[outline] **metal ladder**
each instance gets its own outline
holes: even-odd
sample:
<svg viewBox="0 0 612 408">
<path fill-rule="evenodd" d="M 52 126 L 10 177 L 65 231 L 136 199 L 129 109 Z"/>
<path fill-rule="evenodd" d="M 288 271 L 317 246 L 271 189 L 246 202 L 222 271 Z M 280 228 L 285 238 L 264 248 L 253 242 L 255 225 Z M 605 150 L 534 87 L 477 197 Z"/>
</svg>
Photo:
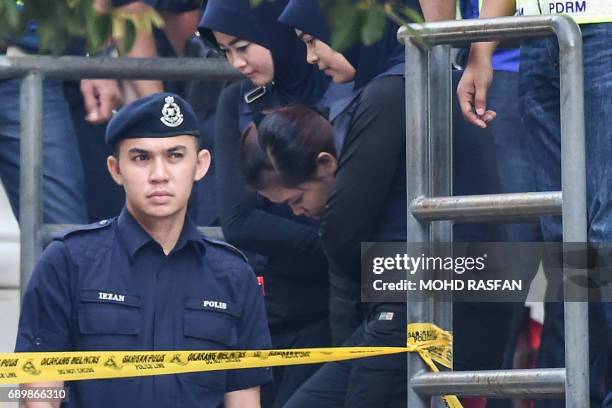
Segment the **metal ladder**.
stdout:
<svg viewBox="0 0 612 408">
<path fill-rule="evenodd" d="M 582 42 L 580 28 L 567 16 L 543 16 L 539 17 L 518 17 L 415 24 L 399 29 L 398 38 L 406 46 L 407 158 L 408 223 L 407 242 L 452 242 L 452 221 L 508 221 L 526 216 L 563 215 L 563 242 L 587 242 L 587 234 Z M 450 44 L 543 36 L 556 34 L 560 48 L 562 171 L 562 192 L 551 192 L 452 197 Z M 565 327 L 565 354 L 566 368 L 555 369 L 502 370 L 430 373 L 416 353 L 408 353 L 408 408 L 421 408 L 439 405 L 430 398 L 446 394 L 490 397 L 565 398 L 567 408 L 589 407 L 588 303 L 565 301 Z M 445 330 L 452 330 L 452 302 L 438 303 L 434 301 L 414 301 L 407 295 L 408 323 L 433 322 Z M 583 275 L 586 271 L 564 269 L 564 277 L 571 273 Z"/>
</svg>

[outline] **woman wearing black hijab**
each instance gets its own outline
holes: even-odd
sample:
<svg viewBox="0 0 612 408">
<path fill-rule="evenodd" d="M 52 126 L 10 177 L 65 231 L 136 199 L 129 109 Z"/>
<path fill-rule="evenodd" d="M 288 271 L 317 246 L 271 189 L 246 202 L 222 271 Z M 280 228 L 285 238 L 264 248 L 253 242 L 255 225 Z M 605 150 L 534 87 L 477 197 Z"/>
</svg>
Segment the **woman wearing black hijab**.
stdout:
<svg viewBox="0 0 612 408">
<path fill-rule="evenodd" d="M 208 0 L 201 23 L 204 35 L 213 34 L 218 44 L 233 65 L 248 78 L 227 88 L 220 97 L 216 116 L 215 133 L 217 184 L 221 224 L 226 240 L 244 250 L 258 254 L 251 257 L 257 273 L 262 277 L 273 346 L 279 348 L 321 347 L 330 345 L 328 313 L 328 277 L 326 260 L 320 246 L 317 224 L 303 217 L 293 216 L 288 206 L 271 203 L 247 188 L 241 176 L 239 147 L 240 135 L 262 110 L 298 102 L 311 105 L 320 102 L 331 82 L 305 61 L 305 48 L 292 29 L 276 21 L 287 1 L 266 1 L 252 10 L 248 0 Z M 319 366 L 314 365 L 275 368 L 275 382 L 263 388 L 263 406 L 281 406 L 291 395 Z"/>
<path fill-rule="evenodd" d="M 404 48 L 396 39 L 398 26 L 388 21 L 381 39 L 370 46 L 356 45 L 341 54 L 330 47 L 330 28 L 317 0 L 290 0 L 279 20 L 292 27 L 306 44 L 308 60 L 336 82 L 354 81 L 354 96 L 343 110 L 331 112 L 330 118 L 334 126 L 336 149 L 339 153 L 335 185 L 328 200 L 321 224 L 321 237 L 330 266 L 331 297 L 330 316 L 334 343 L 338 344 L 345 340 L 365 318 L 388 310 L 373 310 L 360 303 L 360 242 L 391 241 L 406 241 L 405 102 L 403 77 Z M 394 314 L 403 325 L 405 310 L 399 310 Z M 418 1 L 409 5 L 418 10 Z"/>
<path fill-rule="evenodd" d="M 371 46 L 356 46 L 341 54 L 329 47 L 329 28 L 316 0 L 291 0 L 279 20 L 295 29 L 299 37 L 306 43 L 308 60 L 336 82 L 347 83 L 354 81 L 354 95 L 343 108 L 330 111 L 334 127 L 334 145 L 338 154 L 333 184 L 325 194 L 321 211 L 306 214 L 321 217 L 321 234 L 323 246 L 330 265 L 330 318 L 334 344 L 378 346 L 401 346 L 406 344 L 406 320 L 405 305 L 385 303 L 366 304 L 360 302 L 360 243 L 371 241 L 406 241 L 405 109 L 403 73 L 403 48 L 396 40 L 397 25 L 387 22 L 383 37 Z M 404 407 L 406 402 L 406 357 L 400 355 L 326 364 L 298 390 L 285 407 Z M 302 212 L 298 203 L 307 201 L 307 189 L 302 186 L 292 193 L 283 190 L 284 198 L 266 188 L 266 195 L 270 200 L 290 202 L 295 212 Z M 327 164 L 317 162 L 323 169 Z M 281 165 L 272 160 L 275 167 Z M 415 0 L 413 7 L 419 8 Z"/>
<path fill-rule="evenodd" d="M 317 0 L 291 0 L 279 19 L 296 29 L 297 34 L 307 45 L 307 59 L 337 81 L 355 80 L 354 100 L 333 119 L 336 148 L 339 154 L 334 187 L 327 201 L 321 224 L 322 241 L 330 266 L 331 297 L 330 318 L 334 340 L 345 333 L 360 315 L 365 316 L 360 327 L 350 338 L 347 344 L 400 346 L 405 344 L 406 326 L 405 304 L 370 304 L 366 310 L 360 310 L 360 242 L 404 241 L 406 237 L 405 89 L 402 78 L 403 47 L 396 40 L 397 25 L 389 24 L 381 40 L 374 45 L 340 54 L 329 47 L 329 28 Z M 292 408 L 312 405 L 339 406 L 405 406 L 406 372 L 398 359 L 391 357 L 349 364 L 335 363 L 326 365 L 305 384 L 286 405 Z M 459 339 L 458 354 L 462 369 L 474 367 L 474 360 L 490 369 L 493 355 L 501 356 L 505 343 L 496 332 L 491 340 L 495 347 L 484 346 L 488 351 L 484 359 L 473 344 L 465 341 L 471 332 L 465 329 L 467 324 L 480 324 L 484 321 L 499 320 L 499 314 L 489 312 L 490 306 L 459 304 L 454 311 L 455 325 L 462 328 L 455 340 Z M 475 167 L 464 158 L 488 157 L 485 143 L 457 138 L 455 169 L 455 193 L 460 194 L 483 194 L 481 183 L 475 183 L 471 173 L 465 167 Z M 500 240 L 504 235 L 494 227 L 461 225 L 454 229 L 455 240 L 464 242 Z M 392 321 L 382 321 L 390 312 L 393 317 Z M 487 187 L 494 188 L 497 180 L 492 180 Z M 496 175 L 495 166 L 487 166 L 489 170 Z M 414 1 L 409 7 L 419 9 Z"/>
</svg>

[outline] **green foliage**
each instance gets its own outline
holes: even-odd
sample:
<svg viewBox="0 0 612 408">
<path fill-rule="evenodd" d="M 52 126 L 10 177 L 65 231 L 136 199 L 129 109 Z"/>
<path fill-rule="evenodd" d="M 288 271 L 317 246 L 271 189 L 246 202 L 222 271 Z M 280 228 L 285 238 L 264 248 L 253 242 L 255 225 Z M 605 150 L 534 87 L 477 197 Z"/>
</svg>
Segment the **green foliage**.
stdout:
<svg viewBox="0 0 612 408">
<path fill-rule="evenodd" d="M 135 41 L 137 32 L 136 25 L 133 20 L 128 20 L 124 23 L 126 24 L 125 29 L 125 34 L 123 40 L 123 49 L 127 50 L 131 49 Z"/>
<path fill-rule="evenodd" d="M 93 54 L 104 47 L 112 36 L 120 41 L 125 52 L 132 48 L 138 30 L 147 30 L 154 26 L 160 27 L 164 24 L 160 16 L 152 10 L 136 14 L 114 10 L 101 14 L 95 11 L 91 0 L 0 0 L 0 41 L 17 38 L 24 33 L 27 23 L 36 20 L 43 50 L 59 55 L 71 40 L 78 38 L 85 39 L 88 51 Z M 383 35 L 385 18 L 390 18 L 400 24 L 422 21 L 422 17 L 413 10 L 401 4 L 400 0 L 320 0 L 330 22 L 332 30 L 332 48 L 343 50 L 360 41 L 367 45 L 376 41 Z M 250 0 L 252 5 L 256 6 L 267 0 Z"/>
<path fill-rule="evenodd" d="M 342 1 L 336 2 L 329 2 L 326 9 L 328 13 L 332 32 L 332 42 L 331 46 L 335 49 L 342 51 L 361 40 L 360 32 L 358 28 L 362 26 L 365 18 L 363 11 L 351 6 L 349 1 Z"/>
<path fill-rule="evenodd" d="M 150 32 L 153 26 L 162 27 L 164 23 L 162 18 L 152 9 L 148 9 L 137 14 L 120 10 L 117 10 L 111 13 L 112 32 L 114 38 L 121 40 L 121 48 L 126 52 L 131 49 L 135 41 L 137 31 Z"/>
<path fill-rule="evenodd" d="M 86 20 L 86 24 L 90 27 L 88 29 L 92 34 L 89 39 L 89 49 L 94 51 L 99 50 L 104 46 L 106 39 L 110 38 L 112 31 L 112 19 L 110 14 L 105 14 L 97 17 L 89 18 Z"/>
<path fill-rule="evenodd" d="M 13 32 L 18 29 L 19 21 L 19 17 L 16 3 L 11 0 L 0 0 L 0 27 L 4 27 L 7 32 Z M 1 31 L 0 29 L 0 34 L 5 34 Z"/>
<path fill-rule="evenodd" d="M 365 45 L 369 45 L 380 39 L 384 32 L 385 26 L 385 19 L 388 18 L 400 25 L 408 24 L 414 22 L 423 22 L 423 17 L 416 11 L 404 5 L 401 0 L 319 0 L 324 11 L 327 15 L 331 26 L 332 36 L 330 45 L 335 49 L 341 51 L 360 41 Z M 250 0 L 252 6 L 255 7 L 268 0 Z"/>
<path fill-rule="evenodd" d="M 327 14 L 332 28 L 332 48 L 340 50 L 346 49 L 359 40 L 365 45 L 369 45 L 380 39 L 384 32 L 386 17 L 401 25 L 405 25 L 414 22 L 423 22 L 422 15 L 406 6 L 399 0 L 382 1 L 378 0 L 320 0 L 323 8 Z"/>
<path fill-rule="evenodd" d="M 163 27 L 163 20 L 154 10 L 148 10 L 139 14 L 123 12 L 119 10 L 110 10 L 104 14 L 95 11 L 91 0 L 23 0 L 19 1 L 11 0 L 0 0 L 0 41 L 5 42 L 17 39 L 24 33 L 29 22 L 36 22 L 42 51 L 54 54 L 61 54 L 65 48 L 74 39 L 84 39 L 89 53 L 95 53 L 102 49 L 108 43 L 112 36 L 120 41 L 124 50 L 129 51 L 133 45 L 136 37 L 137 29 L 149 29 L 153 26 Z"/>
<path fill-rule="evenodd" d="M 365 20 L 361 29 L 361 40 L 365 45 L 369 45 L 377 41 L 384 34 L 385 20 L 386 16 L 385 15 L 384 7 L 380 5 L 375 5 L 366 11 Z"/>
</svg>

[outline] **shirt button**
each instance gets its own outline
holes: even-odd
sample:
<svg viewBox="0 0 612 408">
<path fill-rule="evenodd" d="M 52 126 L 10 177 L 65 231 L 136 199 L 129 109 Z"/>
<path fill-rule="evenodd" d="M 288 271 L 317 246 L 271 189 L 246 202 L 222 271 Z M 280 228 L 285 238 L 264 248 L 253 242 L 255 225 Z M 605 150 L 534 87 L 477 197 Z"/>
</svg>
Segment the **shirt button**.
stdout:
<svg viewBox="0 0 612 408">
<path fill-rule="evenodd" d="M 102 225 L 106 225 L 108 222 L 109 221 L 105 219 L 98 222 L 100 223 L 98 224 Z"/>
<path fill-rule="evenodd" d="M 42 344 L 42 340 L 38 337 L 34 339 L 34 343 L 36 346 L 40 346 Z"/>
</svg>

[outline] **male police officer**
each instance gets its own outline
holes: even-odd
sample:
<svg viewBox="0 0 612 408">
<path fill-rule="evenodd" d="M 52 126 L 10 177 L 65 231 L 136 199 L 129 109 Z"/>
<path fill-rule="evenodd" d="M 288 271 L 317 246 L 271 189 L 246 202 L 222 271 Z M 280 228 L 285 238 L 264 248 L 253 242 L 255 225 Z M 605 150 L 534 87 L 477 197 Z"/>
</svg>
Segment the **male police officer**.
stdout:
<svg viewBox="0 0 612 408">
<path fill-rule="evenodd" d="M 174 94 L 154 94 L 127 105 L 113 117 L 107 129 L 106 142 L 115 147 L 115 153 L 108 158 L 108 168 L 114 180 L 126 190 L 126 206 L 118 217 L 64 233 L 46 248 L 33 274 L 24 297 L 15 351 L 30 352 L 85 350 L 262 349 L 271 348 L 263 300 L 254 275 L 240 254 L 229 246 L 204 239 L 186 214 L 188 199 L 194 183 L 204 177 L 211 160 L 208 150 L 198 151 L 198 128 L 195 113 L 184 100 Z M 270 370 L 251 369 L 75 382 L 69 385 L 69 407 L 217 407 L 224 403 L 226 407 L 259 407 L 259 385 L 271 379 Z M 62 386 L 61 382 L 45 385 Z"/>
</svg>

